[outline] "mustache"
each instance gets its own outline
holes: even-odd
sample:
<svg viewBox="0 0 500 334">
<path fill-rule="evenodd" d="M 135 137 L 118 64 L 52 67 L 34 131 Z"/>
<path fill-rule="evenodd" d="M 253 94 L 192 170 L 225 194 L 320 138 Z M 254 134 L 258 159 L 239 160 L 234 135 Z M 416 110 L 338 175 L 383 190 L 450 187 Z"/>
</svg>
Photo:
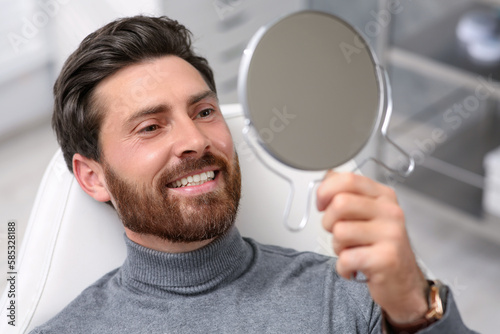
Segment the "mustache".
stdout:
<svg viewBox="0 0 500 334">
<path fill-rule="evenodd" d="M 185 158 L 179 163 L 175 167 L 170 168 L 161 175 L 158 182 L 159 190 L 163 192 L 167 188 L 166 186 L 173 181 L 185 175 L 190 173 L 204 168 L 210 166 L 214 166 L 218 168 L 221 172 L 227 172 L 228 170 L 229 162 L 225 159 L 221 157 L 217 156 L 210 152 L 206 152 L 203 156 L 199 158 L 189 157 Z"/>
</svg>

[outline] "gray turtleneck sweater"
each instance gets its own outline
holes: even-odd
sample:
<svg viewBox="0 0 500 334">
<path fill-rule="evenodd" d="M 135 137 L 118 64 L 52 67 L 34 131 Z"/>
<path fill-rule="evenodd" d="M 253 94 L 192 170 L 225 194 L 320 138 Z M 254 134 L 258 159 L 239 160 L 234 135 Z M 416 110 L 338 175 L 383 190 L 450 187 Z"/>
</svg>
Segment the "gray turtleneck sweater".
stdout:
<svg viewBox="0 0 500 334">
<path fill-rule="evenodd" d="M 173 254 L 158 252 L 141 246 L 126 238 L 128 256 L 123 266 L 109 273 L 85 290 L 59 314 L 47 323 L 35 329 L 32 333 L 212 333 L 380 333 L 381 310 L 371 299 L 366 285 L 341 279 L 335 272 L 335 259 L 316 254 L 262 245 L 250 239 L 241 238 L 235 227 L 229 233 L 201 249 L 189 253 Z M 445 317 L 421 333 L 468 333 L 450 295 Z"/>
</svg>

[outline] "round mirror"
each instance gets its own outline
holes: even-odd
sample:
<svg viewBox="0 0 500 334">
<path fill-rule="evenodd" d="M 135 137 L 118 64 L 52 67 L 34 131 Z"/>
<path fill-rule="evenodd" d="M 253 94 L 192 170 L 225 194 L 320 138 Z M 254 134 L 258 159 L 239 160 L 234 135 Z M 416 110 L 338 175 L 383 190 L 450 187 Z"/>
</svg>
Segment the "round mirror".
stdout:
<svg viewBox="0 0 500 334">
<path fill-rule="evenodd" d="M 392 107 L 390 87 L 386 73 L 378 64 L 370 47 L 361 35 L 350 25 L 338 17 L 323 12 L 305 11 L 293 14 L 260 29 L 252 39 L 244 53 L 240 67 L 239 88 L 240 100 L 244 109 L 247 125 L 244 130 L 245 138 L 262 163 L 289 182 L 291 190 L 284 213 L 284 224 L 291 231 L 300 231 L 307 223 L 314 185 L 324 177 L 310 179 L 296 176 L 304 171 L 321 171 L 337 167 L 355 158 L 361 161 L 357 169 L 369 160 L 400 176 L 407 176 L 413 170 L 414 160 L 387 136 L 387 129 Z M 392 168 L 378 158 L 371 155 L 366 148 L 368 141 L 382 137 L 408 159 L 406 170 Z M 292 168 L 274 168 L 260 152 L 261 147 L 277 161 Z M 288 218 L 292 209 L 301 211 L 303 207 L 303 218 L 299 224 L 289 222 Z"/>
<path fill-rule="evenodd" d="M 303 170 L 324 170 L 336 167 L 352 159 L 364 147 L 379 123 L 383 107 L 382 79 L 372 52 L 364 39 L 352 26 L 335 16 L 321 12 L 306 11 L 293 14 L 259 30 L 245 51 L 240 69 L 239 88 L 241 101 L 247 118 L 257 134 L 260 144 L 273 156 L 286 165 Z"/>
</svg>

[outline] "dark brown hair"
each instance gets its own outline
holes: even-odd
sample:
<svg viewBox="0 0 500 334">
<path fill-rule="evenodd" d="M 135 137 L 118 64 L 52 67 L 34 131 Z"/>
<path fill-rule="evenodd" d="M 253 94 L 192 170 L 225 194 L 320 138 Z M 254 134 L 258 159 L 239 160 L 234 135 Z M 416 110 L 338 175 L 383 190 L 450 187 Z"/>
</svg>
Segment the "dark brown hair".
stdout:
<svg viewBox="0 0 500 334">
<path fill-rule="evenodd" d="M 108 24 L 86 37 L 75 51 L 67 59 L 54 86 L 54 110 L 52 120 L 52 125 L 63 153 L 68 168 L 72 172 L 72 156 L 77 153 L 99 162 L 101 158 L 101 152 L 99 144 L 99 134 L 104 114 L 95 100 L 94 92 L 97 85 L 104 79 L 126 66 L 168 55 L 178 56 L 189 63 L 198 70 L 211 90 L 216 91 L 213 73 L 206 59 L 195 54 L 191 44 L 191 32 L 185 27 L 174 20 L 164 17 L 135 16 L 119 19 Z"/>
</svg>

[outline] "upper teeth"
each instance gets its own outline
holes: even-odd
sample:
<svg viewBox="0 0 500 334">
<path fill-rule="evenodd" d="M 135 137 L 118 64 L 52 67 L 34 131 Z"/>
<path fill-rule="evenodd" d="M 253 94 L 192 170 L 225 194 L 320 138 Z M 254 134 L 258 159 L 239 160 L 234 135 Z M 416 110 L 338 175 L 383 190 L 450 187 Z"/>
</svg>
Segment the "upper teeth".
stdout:
<svg viewBox="0 0 500 334">
<path fill-rule="evenodd" d="M 199 185 L 214 179 L 215 175 L 214 171 L 207 171 L 209 172 L 204 172 L 174 181 L 168 185 L 169 187 L 174 188 L 190 186 Z"/>
</svg>

